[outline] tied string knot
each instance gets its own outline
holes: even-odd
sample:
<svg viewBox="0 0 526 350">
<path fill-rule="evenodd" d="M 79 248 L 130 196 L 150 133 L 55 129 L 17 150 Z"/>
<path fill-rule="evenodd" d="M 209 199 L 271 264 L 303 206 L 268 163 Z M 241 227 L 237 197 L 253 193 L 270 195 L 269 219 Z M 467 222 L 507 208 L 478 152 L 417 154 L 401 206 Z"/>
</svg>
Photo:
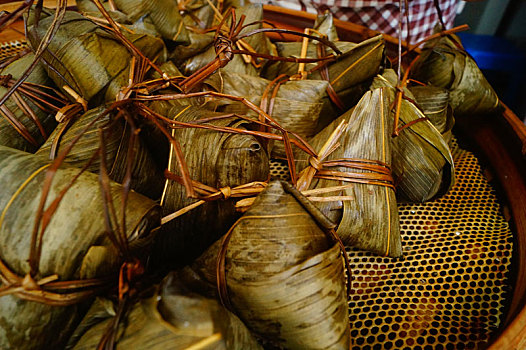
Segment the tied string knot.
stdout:
<svg viewBox="0 0 526 350">
<path fill-rule="evenodd" d="M 232 195 L 232 190 L 231 188 L 227 186 L 228 187 L 223 187 L 219 189 L 222 195 L 224 200 L 228 200 Z"/>
<path fill-rule="evenodd" d="M 132 295 L 135 291 L 133 286 L 139 277 L 143 275 L 145 270 L 142 264 L 137 258 L 132 261 L 123 263 L 120 270 L 119 277 L 119 290 L 118 288 L 119 296 L 119 300 L 124 300 L 125 295 Z"/>
<path fill-rule="evenodd" d="M 43 288 L 42 287 L 55 281 L 58 280 L 58 275 L 52 275 L 41 279 L 37 282 L 28 272 L 23 278 L 17 277 L 15 283 L 10 283 L 6 280 L 5 276 L 0 276 L 0 281 L 5 282 L 6 286 L 1 288 L 0 289 L 0 296 L 11 294 L 16 294 L 22 292 L 32 293 L 37 292 L 42 292 Z"/>
<path fill-rule="evenodd" d="M 208 202 L 219 200 L 227 200 L 232 198 L 249 197 L 256 196 L 266 187 L 267 183 L 257 181 L 237 186 L 233 188 L 227 186 L 216 189 L 191 179 L 197 198 L 198 200 L 162 218 L 160 223 L 163 225 L 176 218 Z M 182 185 L 183 181 L 182 177 L 166 169 L 165 174 L 166 179 L 169 180 L 174 181 L 180 185 Z"/>
<path fill-rule="evenodd" d="M 226 37 L 221 35 L 216 38 L 214 45 L 215 51 L 221 67 L 225 66 L 233 59 L 234 55 L 232 47 L 232 41 Z"/>
<path fill-rule="evenodd" d="M 63 281 L 58 281 L 60 276 L 54 274 L 37 280 L 29 273 L 22 277 L 10 270 L 4 262 L 0 259 L 0 289 L 0 297 L 7 295 L 13 295 L 23 300 L 31 301 L 53 306 L 67 306 L 75 304 L 92 297 L 97 291 L 107 287 L 109 279 L 94 279 Z"/>
<path fill-rule="evenodd" d="M 222 35 L 218 35 L 215 39 L 214 44 L 214 48 L 216 53 L 216 57 L 215 59 L 199 69 L 191 75 L 180 82 L 179 85 L 183 92 L 187 93 L 191 91 L 192 89 L 203 81 L 220 68 L 225 67 L 234 57 L 234 53 L 232 47 L 233 45 L 232 40 Z"/>
<path fill-rule="evenodd" d="M 38 283 L 34 280 L 30 274 L 26 274 L 22 281 L 21 286 L 23 289 L 29 291 L 40 290 L 41 288 Z"/>
<path fill-rule="evenodd" d="M 218 189 L 204 184 L 195 180 L 191 180 L 194 188 L 197 195 L 196 198 L 204 202 L 210 201 L 221 200 L 219 199 L 227 200 L 231 198 L 248 197 L 259 194 L 266 186 L 266 183 L 257 181 L 237 186 L 233 188 L 229 186 L 225 186 Z M 169 180 L 174 181 L 180 185 L 184 184 L 181 176 L 166 169 L 164 173 L 166 179 Z"/>
<path fill-rule="evenodd" d="M 314 157 L 310 157 L 309 159 L 309 163 L 315 170 L 320 171 L 323 169 L 323 162 L 321 162 L 318 158 Z"/>
</svg>

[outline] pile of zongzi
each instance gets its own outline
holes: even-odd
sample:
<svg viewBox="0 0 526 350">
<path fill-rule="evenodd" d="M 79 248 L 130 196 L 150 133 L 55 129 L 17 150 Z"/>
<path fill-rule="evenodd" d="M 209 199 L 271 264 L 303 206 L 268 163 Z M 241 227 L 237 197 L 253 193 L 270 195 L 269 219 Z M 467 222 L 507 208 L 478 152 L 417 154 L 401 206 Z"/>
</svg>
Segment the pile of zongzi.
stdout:
<svg viewBox="0 0 526 350">
<path fill-rule="evenodd" d="M 454 164 L 448 145 L 456 116 L 493 110 L 499 100 L 454 35 L 429 41 L 415 65 L 396 74 L 385 58 L 385 40 L 380 34 L 358 43 L 339 40 L 331 14 L 319 15 L 314 26 L 301 33 L 274 27 L 264 21 L 262 5 L 238 0 L 217 1 L 201 0 L 78 0 L 78 12 L 67 10 L 62 0 L 56 10 L 42 9 L 40 2 L 27 9 L 26 32 L 31 54 L 1 62 L 0 109 L 0 349 L 349 349 L 353 341 L 349 327 L 348 301 L 352 278 L 345 249 L 363 250 L 394 258 L 403 256 L 397 201 L 422 202 L 441 197 L 455 182 Z M 287 182 L 271 178 L 271 159 L 286 160 L 291 181 Z M 271 41 L 266 32 L 287 39 Z"/>
<path fill-rule="evenodd" d="M 223 307 L 215 300 L 203 297 L 182 285 L 176 274 L 172 273 L 165 278 L 160 286 L 155 286 L 150 294 L 144 296 L 133 305 L 116 331 L 118 338 L 116 349 L 156 350 L 200 348 L 224 350 L 237 349 L 258 350 L 262 348 L 243 323 L 233 314 Z M 97 348 L 101 339 L 111 323 L 116 313 L 116 307 L 108 300 L 99 299 L 95 302 L 70 340 L 68 347 L 75 350 L 89 350 Z"/>
<path fill-rule="evenodd" d="M 2 189 L 0 197 L 0 324 L 0 349 L 41 349 L 60 348 L 71 333 L 97 290 L 108 286 L 96 284 L 84 292 L 81 288 L 83 283 L 94 279 L 109 278 L 118 271 L 122 258 L 111 242 L 107 224 L 119 226 L 118 218 L 125 218 L 123 235 L 132 249 L 141 249 L 145 241 L 151 240 L 150 230 L 159 225 L 160 209 L 154 201 L 135 193 L 129 193 L 125 212 L 121 212 L 122 186 L 115 183 L 110 184 L 109 198 L 114 209 L 115 218 L 108 222 L 104 220 L 105 205 L 101 197 L 102 191 L 96 175 L 86 172 L 79 174 L 80 169 L 70 167 L 58 169 L 49 188 L 42 187 L 51 164 L 34 155 L 0 146 L 0 185 Z M 34 220 L 41 204 L 41 198 L 47 193 L 46 210 L 40 223 Z M 39 236 L 33 236 L 34 228 L 39 228 Z M 51 209 L 55 209 L 54 215 L 49 215 Z"/>
</svg>

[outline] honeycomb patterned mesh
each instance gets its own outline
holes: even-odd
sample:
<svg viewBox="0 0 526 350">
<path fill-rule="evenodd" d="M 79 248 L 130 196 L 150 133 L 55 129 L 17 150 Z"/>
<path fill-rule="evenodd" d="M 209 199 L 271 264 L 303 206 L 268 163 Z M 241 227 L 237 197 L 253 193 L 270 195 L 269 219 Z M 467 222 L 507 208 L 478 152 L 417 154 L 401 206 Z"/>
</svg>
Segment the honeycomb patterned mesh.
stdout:
<svg viewBox="0 0 526 350">
<path fill-rule="evenodd" d="M 484 176 L 477 159 L 472 153 L 461 149 L 453 141 L 452 148 L 456 169 L 457 183 L 447 195 L 437 200 L 417 205 L 399 204 L 399 210 L 404 256 L 398 259 L 380 257 L 370 253 L 352 249 L 348 250 L 352 273 L 352 296 L 349 302 L 350 320 L 353 349 L 478 349 L 485 348 L 494 331 L 498 328 L 504 311 L 506 294 L 508 289 L 513 237 L 508 225 L 502 214 L 493 189 Z M 274 160 L 271 167 L 271 175 L 284 179 L 289 179 L 286 164 Z"/>
<path fill-rule="evenodd" d="M 0 60 L 10 57 L 27 47 L 26 43 L 22 41 L 10 41 L 12 42 L 8 42 L 0 43 Z"/>
</svg>

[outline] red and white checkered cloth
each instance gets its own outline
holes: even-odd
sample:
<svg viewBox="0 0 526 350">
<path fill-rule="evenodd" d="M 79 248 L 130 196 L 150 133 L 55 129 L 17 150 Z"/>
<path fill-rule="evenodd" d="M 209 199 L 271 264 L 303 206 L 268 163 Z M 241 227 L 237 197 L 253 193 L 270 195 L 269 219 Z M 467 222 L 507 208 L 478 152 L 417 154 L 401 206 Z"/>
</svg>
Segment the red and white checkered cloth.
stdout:
<svg viewBox="0 0 526 350">
<path fill-rule="evenodd" d="M 279 6 L 316 13 L 318 11 L 327 9 L 331 11 L 336 18 L 365 26 L 372 30 L 378 31 L 398 38 L 398 22 L 403 19 L 402 35 L 403 39 L 408 39 L 405 11 L 402 11 L 403 18 L 400 10 L 399 1 L 375 0 L 251 0 L 255 2 L 268 3 Z M 433 0 L 408 0 L 408 19 L 410 31 L 410 42 L 414 43 L 432 34 L 433 30 L 439 19 Z M 442 17 L 447 29 L 452 28 L 458 0 L 439 0 L 439 5 L 442 13 Z"/>
</svg>

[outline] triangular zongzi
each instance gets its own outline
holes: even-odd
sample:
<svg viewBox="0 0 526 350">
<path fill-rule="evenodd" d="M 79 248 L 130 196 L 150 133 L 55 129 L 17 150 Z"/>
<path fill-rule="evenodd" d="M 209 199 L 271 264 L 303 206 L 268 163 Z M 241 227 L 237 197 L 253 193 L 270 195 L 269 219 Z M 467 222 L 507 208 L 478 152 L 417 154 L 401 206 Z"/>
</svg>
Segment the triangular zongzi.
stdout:
<svg viewBox="0 0 526 350">
<path fill-rule="evenodd" d="M 298 170 L 307 167 L 300 176 L 301 186 L 309 186 L 308 182 L 303 183 L 307 172 L 312 171 L 315 175 L 309 188 L 320 189 L 349 184 L 348 188 L 340 190 L 347 199 L 340 201 L 337 196 L 334 201 L 316 203 L 317 207 L 333 221 L 339 223 L 337 233 L 345 244 L 356 248 L 371 251 L 379 255 L 397 257 L 403 255 L 399 227 L 399 220 L 393 180 L 391 173 L 391 151 L 390 138 L 392 123 L 389 114 L 389 107 L 387 97 L 382 89 L 376 89 L 365 94 L 354 109 L 344 114 L 315 136 L 310 142 L 314 149 L 321 153 L 337 128 L 348 123 L 343 129 L 338 142 L 339 146 L 330 151 L 323 151 L 326 155 L 324 159 L 303 157 L 298 160 Z M 334 193 L 328 193 L 321 196 L 334 196 Z"/>
<path fill-rule="evenodd" d="M 185 268 L 184 273 L 199 275 L 210 284 L 215 285 L 218 277 L 221 298 L 245 323 L 249 328 L 268 343 L 279 348 L 296 349 L 350 349 L 350 335 L 344 266 L 339 245 L 327 233 L 334 225 L 329 221 L 305 198 L 288 184 L 274 181 L 256 198 L 254 203 L 222 239 L 218 241 L 189 267 Z M 219 260 L 217 267 L 220 272 L 216 277 L 216 264 Z"/>
</svg>

